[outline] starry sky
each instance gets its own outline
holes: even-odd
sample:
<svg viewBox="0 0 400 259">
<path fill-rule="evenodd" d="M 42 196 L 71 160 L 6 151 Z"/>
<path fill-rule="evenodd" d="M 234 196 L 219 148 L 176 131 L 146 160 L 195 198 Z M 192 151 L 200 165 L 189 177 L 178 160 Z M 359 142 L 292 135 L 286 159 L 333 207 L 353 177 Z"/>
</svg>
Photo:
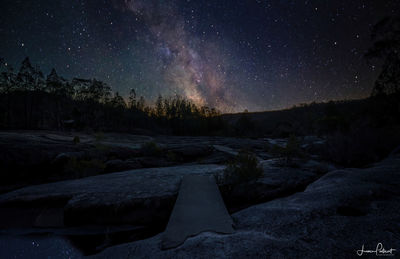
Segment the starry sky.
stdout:
<svg viewBox="0 0 400 259">
<path fill-rule="evenodd" d="M 68 79 L 75 77 L 94 78 L 104 81 L 121 94 L 127 96 L 131 88 L 151 102 L 160 94 L 166 96 L 181 95 L 200 105 L 215 107 L 224 112 L 257 111 L 287 108 L 297 104 L 333 100 L 362 98 L 369 95 L 380 68 L 379 63 L 368 63 L 362 56 L 371 45 L 370 36 L 371 27 L 384 16 L 399 14 L 400 1 L 394 0 L 220 0 L 213 1 L 193 0 L 63 0 L 2 0 L 0 12 L 0 56 L 17 68 L 26 55 L 47 75 L 54 66 L 60 75 Z"/>
</svg>

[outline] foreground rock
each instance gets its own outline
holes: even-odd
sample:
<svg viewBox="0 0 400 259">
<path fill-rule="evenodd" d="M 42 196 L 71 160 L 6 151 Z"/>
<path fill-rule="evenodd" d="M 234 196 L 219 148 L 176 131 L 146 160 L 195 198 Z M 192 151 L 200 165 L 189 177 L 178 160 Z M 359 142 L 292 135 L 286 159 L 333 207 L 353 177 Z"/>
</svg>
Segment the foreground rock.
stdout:
<svg viewBox="0 0 400 259">
<path fill-rule="evenodd" d="M 144 225 L 167 220 L 176 198 L 177 193 L 181 179 L 185 174 L 212 174 L 223 170 L 224 166 L 212 165 L 198 165 L 196 166 L 186 166 L 149 169 L 142 169 L 110 174 L 79 179 L 28 187 L 5 194 L 0 197 L 0 208 L 3 213 L 1 217 L 6 217 L 5 213 L 9 211 L 32 207 L 36 207 L 40 213 L 40 208 L 62 208 L 65 225 L 98 224 L 125 224 Z M 3 225 L 8 219 L 2 219 Z M 40 215 L 31 215 L 35 217 Z"/>
<path fill-rule="evenodd" d="M 179 248 L 164 251 L 160 249 L 161 234 L 148 239 L 109 248 L 94 257 L 99 258 L 250 258 L 359 258 L 356 253 L 364 245 L 366 250 L 375 250 L 378 243 L 382 243 L 386 250 L 397 249 L 391 253 L 398 255 L 399 251 L 400 223 L 400 156 L 396 155 L 368 169 L 353 169 L 332 171 L 307 187 L 305 191 L 280 199 L 247 208 L 232 215 L 236 225 L 236 233 L 229 235 L 222 235 L 211 233 L 204 233 L 189 239 Z"/>
<path fill-rule="evenodd" d="M 104 234 L 105 238 L 104 243 L 100 240 L 95 246 L 85 248 L 87 253 L 94 253 L 108 246 L 124 242 L 129 242 L 150 237 L 164 231 L 175 201 L 182 177 L 189 174 L 214 175 L 218 180 L 226 166 L 219 165 L 193 165 L 162 168 L 141 169 L 103 175 L 28 187 L 5 194 L 0 196 L 0 226 L 13 232 L 12 228 L 26 228 L 26 233 L 37 232 L 39 228 L 50 228 L 49 233 L 57 233 L 59 229 L 71 228 L 75 226 L 86 230 L 88 226 L 93 226 L 99 229 L 106 227 L 108 233 L 117 226 L 121 226 L 124 230 L 115 230 L 119 235 L 126 236 L 123 232 L 129 231 L 125 226 L 129 225 L 131 229 L 126 239 L 121 239 L 116 233 L 111 240 Z M 241 184 L 231 189 L 222 184 L 220 189 L 229 211 L 233 212 L 258 203 L 289 195 L 302 190 L 322 174 L 297 168 L 281 168 L 274 166 L 274 160 L 263 161 L 264 176 L 258 180 Z M 120 161 L 114 161 L 108 166 L 122 166 Z"/>
<path fill-rule="evenodd" d="M 89 224 L 115 224 L 152 225 L 156 224 L 163 225 L 168 219 L 174 204 L 182 177 L 187 174 L 212 174 L 219 178 L 226 166 L 220 165 L 193 165 L 147 169 L 140 169 L 47 184 L 33 186 L 14 191 L 0 196 L 0 211 L 4 212 L 4 208 L 14 211 L 23 210 L 27 208 L 35 208 L 35 212 L 30 212 L 29 221 L 26 216 L 22 218 L 24 222 L 30 222 L 34 226 L 42 226 L 44 219 L 51 219 L 53 226 L 62 226 L 63 224 L 71 226 Z M 306 186 L 320 177 L 321 173 L 295 168 L 283 168 L 275 167 L 272 162 L 266 160 L 263 164 L 264 176 L 258 180 L 241 184 L 234 187 L 220 185 L 220 189 L 230 213 L 252 205 L 288 195 L 303 190 Z M 110 166 L 120 166 L 121 161 L 113 161 Z M 8 225 L 7 220 L 3 218 L 1 225 Z M 13 220 L 22 224 L 17 218 L 13 217 Z"/>
<path fill-rule="evenodd" d="M 141 168 L 163 167 L 187 163 L 216 164 L 223 164 L 232 159 L 232 154 L 236 154 L 239 149 L 248 149 L 261 150 L 265 144 L 265 140 L 257 140 L 216 137 L 188 137 L 156 136 L 152 137 L 128 134 L 100 133 L 89 134 L 73 132 L 25 131 L 17 132 L 0 132 L 0 193 L 11 191 L 24 186 L 64 180 L 75 179 L 102 174 Z M 151 144 L 154 150 L 143 149 L 144 144 Z M 212 145 L 218 145 L 222 147 L 224 152 L 215 149 Z"/>
<path fill-rule="evenodd" d="M 124 146 L 117 142 L 113 145 L 107 145 L 89 135 L 80 134 L 74 135 L 66 133 L 57 133 L 39 132 L 0 132 L 0 193 L 12 190 L 22 186 L 69 179 L 86 177 L 103 173 L 110 169 L 114 169 L 112 164 L 106 166 L 106 161 L 115 159 L 127 160 L 140 155 L 138 150 L 133 147 Z M 126 163 L 131 169 L 133 164 Z M 140 141 L 138 137 L 132 140 Z M 80 141 L 73 141 L 78 138 Z M 126 136 L 128 140 L 130 136 Z"/>
</svg>

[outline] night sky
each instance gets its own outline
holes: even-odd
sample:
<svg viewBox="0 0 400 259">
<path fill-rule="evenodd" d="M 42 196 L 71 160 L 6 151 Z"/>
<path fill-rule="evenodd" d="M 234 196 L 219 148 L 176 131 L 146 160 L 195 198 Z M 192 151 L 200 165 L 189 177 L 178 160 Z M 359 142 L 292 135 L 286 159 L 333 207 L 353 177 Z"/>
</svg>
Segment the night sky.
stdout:
<svg viewBox="0 0 400 259">
<path fill-rule="evenodd" d="M 362 56 L 371 44 L 370 37 L 371 27 L 384 16 L 400 13 L 400 1 L 378 0 L 300 0 L 222 0 L 218 1 L 188 0 L 155 1 L 151 0 L 38 0 L 32 1 L 2 0 L 0 12 L 0 56 L 17 68 L 25 56 L 29 56 L 33 64 L 39 65 L 43 72 L 47 75 L 54 66 L 59 74 L 69 79 L 74 77 L 95 78 L 105 81 L 115 90 L 126 96 L 131 88 L 151 102 L 159 95 L 168 96 L 179 94 L 199 104 L 213 106 L 224 112 L 249 110 L 256 111 L 286 108 L 296 104 L 331 100 L 361 98 L 369 95 L 380 68 L 378 63 L 368 64 Z"/>
</svg>

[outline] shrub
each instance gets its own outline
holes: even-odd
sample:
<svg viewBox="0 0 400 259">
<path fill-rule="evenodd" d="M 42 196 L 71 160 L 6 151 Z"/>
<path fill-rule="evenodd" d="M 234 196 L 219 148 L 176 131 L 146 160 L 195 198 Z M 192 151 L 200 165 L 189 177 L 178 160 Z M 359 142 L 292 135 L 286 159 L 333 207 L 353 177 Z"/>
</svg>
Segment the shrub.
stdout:
<svg viewBox="0 0 400 259">
<path fill-rule="evenodd" d="M 290 135 L 285 146 L 283 147 L 276 145 L 274 145 L 271 149 L 271 153 L 275 156 L 279 157 L 285 165 L 295 165 L 292 163 L 294 158 L 300 158 L 304 157 L 304 154 L 300 146 L 300 142 L 295 135 Z"/>
<path fill-rule="evenodd" d="M 182 159 L 179 155 L 172 151 L 168 151 L 166 155 L 167 160 L 171 162 L 181 162 L 182 160 Z"/>
<path fill-rule="evenodd" d="M 223 174 L 221 181 L 225 184 L 238 184 L 244 182 L 246 182 L 257 179 L 263 175 L 263 171 L 259 164 L 257 157 L 253 154 L 246 151 L 240 151 L 239 153 L 233 161 L 229 163 Z"/>
<path fill-rule="evenodd" d="M 74 144 L 76 144 L 80 143 L 80 139 L 79 136 L 74 136 L 73 141 Z"/>
<path fill-rule="evenodd" d="M 151 141 L 144 143 L 141 146 L 141 150 L 144 155 L 153 156 L 159 156 L 162 154 L 162 150 L 155 142 Z"/>
</svg>

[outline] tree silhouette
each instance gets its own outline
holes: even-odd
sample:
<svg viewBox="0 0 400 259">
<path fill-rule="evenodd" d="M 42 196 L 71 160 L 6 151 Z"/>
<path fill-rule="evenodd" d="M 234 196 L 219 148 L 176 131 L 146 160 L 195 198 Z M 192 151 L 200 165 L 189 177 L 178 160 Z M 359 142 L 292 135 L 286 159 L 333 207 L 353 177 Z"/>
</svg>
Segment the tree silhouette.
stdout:
<svg viewBox="0 0 400 259">
<path fill-rule="evenodd" d="M 13 91 L 16 89 L 16 79 L 17 77 L 11 65 L 7 64 L 4 60 L 5 59 L 0 58 L 0 94 L 3 94 L 8 95 Z M 3 123 L 6 125 L 10 123 L 11 111 L 11 102 L 10 98 L 6 98 L 6 99 L 4 103 L 5 106 L 4 119 Z"/>
<path fill-rule="evenodd" d="M 33 89 L 35 91 L 44 91 L 46 85 L 45 83 L 44 76 L 42 72 L 39 67 L 35 67 L 34 69 L 33 78 L 34 82 Z"/>
<path fill-rule="evenodd" d="M 155 113 L 157 117 L 163 117 L 164 115 L 164 104 L 163 99 L 161 95 L 160 94 L 156 101 Z"/>
<path fill-rule="evenodd" d="M 111 87 L 105 83 L 104 82 L 93 79 L 90 85 L 89 90 L 89 99 L 91 99 L 97 102 L 103 103 L 107 103 L 109 101 L 112 91 L 111 92 Z M 117 96 L 119 96 L 118 93 Z"/>
<path fill-rule="evenodd" d="M 13 69 L 11 65 L 7 64 L 4 60 L 5 59 L 0 58 L 0 93 L 6 93 L 6 94 L 14 90 L 15 90 L 16 82 L 16 76 Z"/>
<path fill-rule="evenodd" d="M 136 105 L 136 108 L 141 111 L 145 111 L 145 106 L 146 106 L 144 97 L 142 95 L 139 99 L 139 100 Z"/>
<path fill-rule="evenodd" d="M 385 17 L 373 27 L 371 38 L 374 42 L 373 46 L 368 51 L 365 56 L 369 59 L 376 58 L 384 59 L 382 70 L 378 78 L 375 83 L 372 93 L 372 97 L 378 95 L 400 93 L 400 20 L 400 16 Z"/>
<path fill-rule="evenodd" d="M 235 125 L 235 129 L 237 134 L 240 136 L 247 136 L 251 135 L 252 131 L 254 131 L 255 127 L 254 121 L 250 118 L 249 114 L 245 110 L 238 119 Z"/>
<path fill-rule="evenodd" d="M 34 75 L 35 71 L 28 57 L 26 57 L 23 61 L 17 75 L 17 81 L 18 87 L 22 90 L 34 90 L 34 81 L 35 83 Z"/>
<path fill-rule="evenodd" d="M 53 93 L 58 96 L 73 96 L 73 91 L 72 87 L 70 87 L 67 81 L 63 78 L 59 76 L 58 75 L 55 69 L 53 68 L 48 76 L 47 75 L 46 82 L 46 91 L 50 93 Z"/>
<path fill-rule="evenodd" d="M 160 95 L 154 105 L 147 105 L 144 97 L 137 98 L 135 90 L 131 89 L 127 102 L 118 92 L 113 93 L 111 87 L 104 82 L 94 79 L 73 78 L 72 80 L 67 80 L 57 74 L 56 69 L 52 69 L 45 79 L 39 68 L 32 65 L 28 57 L 23 61 L 17 75 L 13 71 L 12 67 L 0 58 L 0 128 L 51 129 L 61 129 L 119 131 L 127 131 L 137 129 L 145 129 L 156 130 L 161 133 L 186 135 L 191 134 L 208 134 L 221 128 L 221 118 L 215 119 L 220 113 L 214 109 L 197 106 L 190 101 L 179 96 L 164 98 Z"/>
<path fill-rule="evenodd" d="M 121 97 L 117 91 L 111 99 L 109 103 L 112 106 L 110 107 L 117 108 L 121 108 L 123 109 L 127 107 L 125 101 L 122 96 Z"/>
<path fill-rule="evenodd" d="M 128 104 L 128 108 L 132 109 L 136 109 L 137 108 L 136 93 L 134 89 L 132 88 L 129 93 Z"/>
</svg>

